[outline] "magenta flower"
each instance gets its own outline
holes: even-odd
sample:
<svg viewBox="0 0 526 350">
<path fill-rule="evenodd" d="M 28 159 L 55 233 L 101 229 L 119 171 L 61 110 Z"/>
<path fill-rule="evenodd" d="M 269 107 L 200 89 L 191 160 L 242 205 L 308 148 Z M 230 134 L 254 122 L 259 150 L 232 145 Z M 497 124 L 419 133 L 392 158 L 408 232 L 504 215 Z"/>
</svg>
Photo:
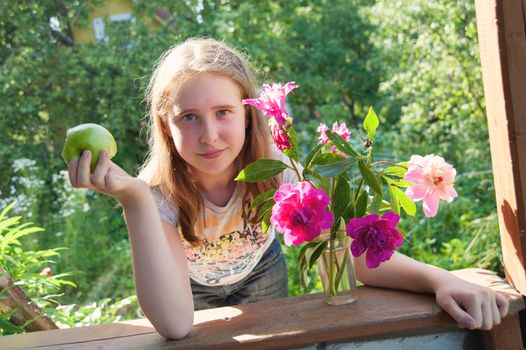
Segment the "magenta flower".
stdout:
<svg viewBox="0 0 526 350">
<path fill-rule="evenodd" d="M 318 236 L 322 230 L 330 228 L 334 220 L 333 214 L 328 211 L 327 207 L 330 201 L 330 197 L 321 189 L 316 189 L 308 182 L 304 181 L 293 184 L 282 184 L 274 196 L 275 204 L 272 209 L 271 223 L 280 233 L 284 234 L 284 241 L 287 246 L 293 245 L 299 245 L 306 241 L 311 241 Z"/>
<path fill-rule="evenodd" d="M 354 218 L 349 221 L 346 227 L 346 231 L 353 240 L 351 247 L 352 256 L 358 257 L 366 251 L 366 263 L 369 268 L 376 268 L 383 262 L 389 260 L 393 254 L 395 249 L 400 247 L 403 242 L 403 237 L 396 227 L 399 221 L 400 217 L 393 212 L 387 212 L 380 218 L 376 213 L 365 216 L 361 218 Z"/>
<path fill-rule="evenodd" d="M 280 126 L 274 119 L 270 119 L 269 122 L 271 129 L 271 134 L 275 144 L 280 151 L 284 151 L 285 150 L 290 149 L 290 144 L 285 130 L 284 127 Z"/>
<path fill-rule="evenodd" d="M 406 193 L 409 198 L 414 201 L 418 201 L 423 200 L 423 209 L 426 217 L 434 217 L 438 210 L 440 199 L 450 202 L 457 197 L 457 193 L 453 186 L 456 174 L 456 170 L 441 157 L 431 154 L 424 157 L 416 155 L 411 156 L 408 166 L 408 170 L 404 176 L 404 180 L 412 183 L 412 187 L 407 188 Z"/>
<path fill-rule="evenodd" d="M 273 85 L 265 84 L 263 86 L 263 91 L 258 99 L 244 99 L 242 103 L 254 106 L 262 111 L 268 118 L 273 117 L 280 126 L 283 126 L 289 116 L 285 108 L 286 95 L 296 88 L 295 82 L 289 82 L 284 85 L 278 84 L 271 84 Z"/>
</svg>

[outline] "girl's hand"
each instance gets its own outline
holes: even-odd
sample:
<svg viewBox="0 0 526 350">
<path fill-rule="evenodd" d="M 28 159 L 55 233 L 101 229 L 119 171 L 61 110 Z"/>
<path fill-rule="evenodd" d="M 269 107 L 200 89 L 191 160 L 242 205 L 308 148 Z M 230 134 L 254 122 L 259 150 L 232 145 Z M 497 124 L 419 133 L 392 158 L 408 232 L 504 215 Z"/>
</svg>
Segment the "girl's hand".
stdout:
<svg viewBox="0 0 526 350">
<path fill-rule="evenodd" d="M 489 330 L 494 326 L 500 324 L 501 319 L 507 315 L 509 306 L 508 300 L 502 295 L 488 288 L 468 282 L 456 277 L 451 280 L 444 281 L 437 286 L 435 291 L 437 303 L 456 320 L 460 328 Z"/>
<path fill-rule="evenodd" d="M 134 201 L 149 188 L 144 181 L 128 175 L 125 171 L 110 160 L 106 151 L 102 150 L 99 154 L 99 159 L 93 174 L 90 174 L 90 170 L 91 152 L 86 150 L 82 153 L 81 157 L 72 159 L 68 168 L 69 177 L 72 187 L 77 188 L 85 188 L 114 197 L 122 204 L 127 201 Z"/>
</svg>

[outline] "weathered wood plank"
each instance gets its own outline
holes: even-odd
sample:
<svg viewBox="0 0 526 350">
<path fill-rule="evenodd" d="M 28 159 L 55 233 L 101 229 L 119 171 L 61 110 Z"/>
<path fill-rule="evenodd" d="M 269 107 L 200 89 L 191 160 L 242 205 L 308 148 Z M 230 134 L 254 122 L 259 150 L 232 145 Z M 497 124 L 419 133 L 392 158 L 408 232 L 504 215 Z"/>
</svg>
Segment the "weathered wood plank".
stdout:
<svg viewBox="0 0 526 350">
<path fill-rule="evenodd" d="M 34 302 L 30 300 L 22 289 L 15 285 L 13 281 L 4 269 L 0 266 L 0 310 L 7 315 L 11 315 L 11 321 L 18 326 L 23 327 L 26 331 L 31 332 L 47 330 L 58 329 L 54 322 L 42 313 L 41 309 Z"/>
<path fill-rule="evenodd" d="M 306 346 L 319 343 L 361 342 L 380 338 L 455 332 L 459 330 L 450 317 L 437 306 L 433 296 L 378 288 L 360 287 L 358 291 L 359 298 L 355 303 L 342 306 L 330 306 L 325 304 L 323 294 L 317 294 L 195 312 L 194 329 L 187 338 L 175 341 L 167 341 L 156 333 L 150 323 L 145 319 L 105 325 L 25 334 L 0 338 L 0 348 L 19 349 L 35 348 L 40 349 L 87 349 L 92 348 L 111 349 L 267 349 Z M 510 312 L 514 314 L 525 307 L 523 297 L 504 281 L 490 272 L 477 269 L 468 269 L 455 272 L 461 277 L 503 293 L 511 302 Z"/>
<path fill-rule="evenodd" d="M 526 39 L 523 1 L 476 0 L 477 22 L 487 115 L 499 221 L 501 233 L 501 242 L 506 275 L 511 284 L 526 295 L 526 151 L 526 80 Z"/>
</svg>

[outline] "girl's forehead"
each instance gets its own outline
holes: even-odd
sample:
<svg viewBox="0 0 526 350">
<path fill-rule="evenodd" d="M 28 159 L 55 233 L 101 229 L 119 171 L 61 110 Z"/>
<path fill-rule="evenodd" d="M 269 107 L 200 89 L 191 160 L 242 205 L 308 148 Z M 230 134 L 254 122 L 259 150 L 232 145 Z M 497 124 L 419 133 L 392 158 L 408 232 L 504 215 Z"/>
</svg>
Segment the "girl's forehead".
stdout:
<svg viewBox="0 0 526 350">
<path fill-rule="evenodd" d="M 227 102 L 232 103 L 238 102 L 241 103 L 242 94 L 238 85 L 234 80 L 226 76 L 212 73 L 201 73 L 187 78 L 180 86 L 174 94 L 174 104 L 184 109 L 193 108 L 204 103 L 223 103 Z"/>
</svg>

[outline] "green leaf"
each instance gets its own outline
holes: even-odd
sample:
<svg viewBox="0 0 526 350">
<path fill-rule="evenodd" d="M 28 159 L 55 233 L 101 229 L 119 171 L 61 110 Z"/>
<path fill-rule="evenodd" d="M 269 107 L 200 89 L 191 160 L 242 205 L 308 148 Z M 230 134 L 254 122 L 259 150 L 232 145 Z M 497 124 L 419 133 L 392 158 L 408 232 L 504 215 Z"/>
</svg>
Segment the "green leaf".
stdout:
<svg viewBox="0 0 526 350">
<path fill-rule="evenodd" d="M 270 190 L 265 192 L 259 195 L 254 199 L 249 208 L 250 209 L 256 208 L 258 206 L 262 203 L 272 198 L 277 190 L 276 189 L 272 189 Z"/>
<path fill-rule="evenodd" d="M 365 119 L 363 125 L 364 130 L 366 131 L 370 140 L 373 140 L 375 133 L 376 130 L 379 125 L 379 120 L 372 106 L 371 106 Z"/>
<path fill-rule="evenodd" d="M 355 157 L 359 157 L 359 155 L 345 139 L 338 134 L 331 131 L 328 131 L 326 134 L 329 139 L 334 145 L 337 149 L 350 156 Z"/>
<path fill-rule="evenodd" d="M 345 159 L 337 161 L 322 165 L 317 165 L 314 169 L 315 172 L 322 176 L 332 178 L 330 177 L 335 177 L 343 173 L 351 167 L 355 160 L 353 159 Z"/>
<path fill-rule="evenodd" d="M 382 173 L 384 175 L 394 176 L 402 178 L 408 170 L 408 165 L 407 167 L 408 162 L 400 162 L 383 170 Z"/>
<path fill-rule="evenodd" d="M 355 216 L 354 213 L 354 206 L 352 202 L 350 202 L 344 210 L 341 215 L 342 218 L 347 222 L 352 218 Z"/>
<path fill-rule="evenodd" d="M 271 212 L 271 209 L 275 203 L 274 201 L 265 201 L 261 206 L 258 212 L 258 218 L 259 220 L 263 219 L 267 212 Z"/>
<path fill-rule="evenodd" d="M 356 201 L 355 210 L 355 217 L 362 217 L 365 215 L 367 207 L 368 197 L 367 192 L 363 190 L 362 190 L 358 197 Z"/>
<path fill-rule="evenodd" d="M 4 208 L 0 214 L 0 221 L 2 221 L 9 211 L 15 206 L 16 202 L 17 201 L 13 201 L 13 202 L 9 204 L 9 205 Z"/>
<path fill-rule="evenodd" d="M 393 190 L 397 192 L 397 198 L 400 204 L 406 213 L 410 216 L 414 217 L 416 213 L 416 204 L 408 198 L 405 192 L 396 187 L 392 187 L 395 189 Z"/>
<path fill-rule="evenodd" d="M 318 259 L 326 247 L 327 243 L 327 241 L 323 241 L 319 242 L 315 245 L 306 249 L 305 254 L 305 259 L 307 266 L 307 270 L 310 270 L 314 264 Z"/>
<path fill-rule="evenodd" d="M 270 159 L 261 159 L 247 165 L 238 175 L 235 179 L 236 181 L 253 182 L 263 181 L 273 177 L 279 174 L 284 170 L 288 168 L 286 164 L 278 160 Z"/>
<path fill-rule="evenodd" d="M 310 166 L 312 161 L 314 158 L 320 151 L 324 146 L 323 144 L 319 144 L 315 146 L 307 156 L 304 164 L 305 164 L 304 168 L 308 170 Z"/>
<path fill-rule="evenodd" d="M 376 178 L 374 174 L 366 164 L 364 160 L 360 159 L 358 162 L 360 171 L 363 177 L 365 182 L 375 193 L 382 194 L 382 190 L 381 186 Z"/>
<path fill-rule="evenodd" d="M 308 289 L 308 271 L 306 267 L 301 266 L 300 269 L 300 283 L 303 289 L 306 290 Z"/>
<path fill-rule="evenodd" d="M 268 210 L 263 217 L 262 222 L 262 233 L 265 234 L 266 234 L 268 230 L 271 226 L 270 219 L 272 214 L 272 210 Z"/>
<path fill-rule="evenodd" d="M 311 160 L 311 164 L 314 165 L 323 165 L 330 164 L 336 162 L 342 161 L 348 159 L 336 153 L 329 152 L 327 153 L 319 153 Z"/>
<path fill-rule="evenodd" d="M 289 141 L 290 147 L 289 149 L 282 151 L 286 156 L 295 160 L 296 161 L 298 160 L 297 145 L 297 135 L 295 129 L 291 126 L 287 128 L 286 133 L 287 136 Z"/>
<path fill-rule="evenodd" d="M 406 188 L 411 186 L 411 183 L 408 182 L 402 179 L 392 179 L 386 176 L 382 176 L 388 185 L 392 185 L 393 186 Z"/>
<path fill-rule="evenodd" d="M 377 213 L 381 210 L 380 209 L 382 202 L 383 196 L 379 194 L 376 193 L 373 197 L 371 204 L 369 208 L 369 213 Z"/>
<path fill-rule="evenodd" d="M 326 193 L 330 193 L 331 183 L 330 179 L 307 169 L 304 169 L 303 174 L 303 176 L 306 181 L 310 181 L 316 188 L 320 188 L 324 190 Z"/>
<path fill-rule="evenodd" d="M 343 212 L 350 202 L 350 188 L 349 184 L 344 176 L 338 176 L 335 180 L 336 184 L 333 192 L 331 196 L 331 204 L 333 213 L 336 218 L 341 216 Z"/>
<path fill-rule="evenodd" d="M 389 187 L 389 191 L 390 205 L 392 211 L 399 215 L 400 215 L 400 208 L 396 190 L 397 188 L 394 186 L 390 185 Z"/>
<path fill-rule="evenodd" d="M 12 323 L 2 315 L 0 315 L 0 329 L 1 329 L 8 332 L 10 334 L 24 333 L 24 329 Z"/>
</svg>

